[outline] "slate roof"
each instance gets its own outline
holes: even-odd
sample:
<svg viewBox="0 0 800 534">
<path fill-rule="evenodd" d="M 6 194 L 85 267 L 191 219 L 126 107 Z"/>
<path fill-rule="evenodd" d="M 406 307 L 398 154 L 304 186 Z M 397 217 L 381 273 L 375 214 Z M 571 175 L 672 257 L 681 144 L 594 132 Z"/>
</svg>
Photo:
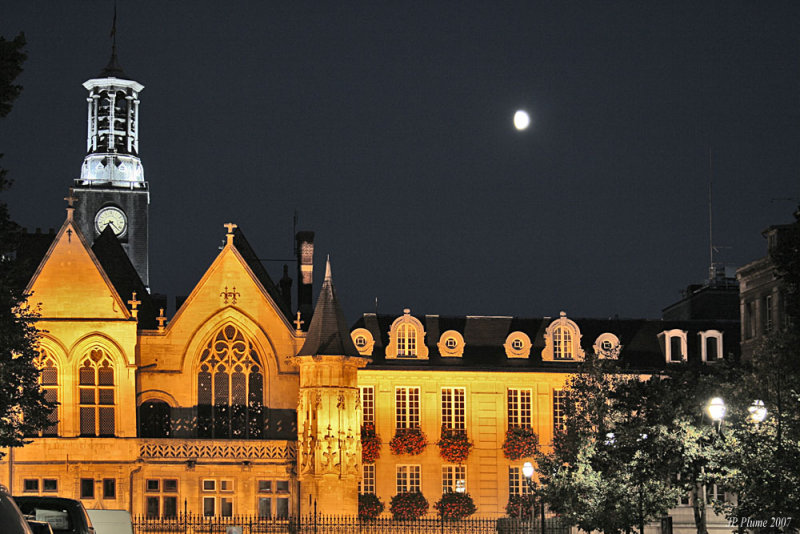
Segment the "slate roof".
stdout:
<svg viewBox="0 0 800 534">
<path fill-rule="evenodd" d="M 429 349 L 429 360 L 417 360 L 413 358 L 385 359 L 385 350 L 389 342 L 389 332 L 396 315 L 365 314 L 350 329 L 365 328 L 371 333 L 375 342 L 368 369 L 486 370 L 507 371 L 532 371 L 557 372 L 574 370 L 580 362 L 542 361 L 541 353 L 545 346 L 544 331 L 557 318 L 541 317 L 537 318 L 465 316 L 414 315 L 422 324 L 426 333 L 424 342 Z M 626 368 L 639 371 L 651 371 L 666 368 L 665 354 L 657 335 L 666 330 L 678 329 L 687 331 L 688 362 L 701 362 L 699 332 L 713 329 L 723 332 L 723 357 L 738 358 L 740 331 L 739 321 L 723 320 L 670 321 L 647 319 L 604 319 L 567 317 L 578 325 L 581 335 L 580 345 L 586 354 L 592 354 L 595 340 L 604 332 L 614 333 L 619 339 L 622 347 L 619 359 Z M 510 333 L 522 331 L 531 339 L 532 346 L 529 358 L 507 358 L 503 344 Z M 441 334 L 448 330 L 455 330 L 464 337 L 463 357 L 442 357 L 437 346 Z"/>
<path fill-rule="evenodd" d="M 135 291 L 137 300 L 142 301 L 138 306 L 138 329 L 154 329 L 158 326 L 156 319 L 159 311 L 155 303 L 109 224 L 97 238 L 92 246 L 92 250 L 112 284 L 115 288 L 126 305 L 130 309 L 127 303 Z"/>
<path fill-rule="evenodd" d="M 270 296 L 278 306 L 281 312 L 290 322 L 295 318 L 292 314 L 289 307 L 278 288 L 274 283 L 252 247 L 245 237 L 241 229 L 237 227 L 234 231 L 234 237 L 233 242 L 234 246 Z"/>
<path fill-rule="evenodd" d="M 304 344 L 297 355 L 332 355 L 356 357 L 360 356 L 350 336 L 348 327 L 341 308 L 338 302 L 332 280 L 330 261 L 328 260 L 324 279 Z"/>
</svg>

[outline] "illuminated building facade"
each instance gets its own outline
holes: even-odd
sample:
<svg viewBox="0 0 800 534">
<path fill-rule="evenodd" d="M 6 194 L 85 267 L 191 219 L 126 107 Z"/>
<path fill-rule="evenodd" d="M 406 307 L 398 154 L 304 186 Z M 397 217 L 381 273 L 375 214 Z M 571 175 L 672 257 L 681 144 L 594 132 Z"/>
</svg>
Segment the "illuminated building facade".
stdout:
<svg viewBox="0 0 800 534">
<path fill-rule="evenodd" d="M 147 291 L 147 188 L 138 154 L 139 83 L 124 79 L 114 60 L 103 77 L 86 81 L 89 97 L 87 156 L 62 227 L 54 234 L 27 286 L 41 307 L 41 383 L 48 397 L 59 402 L 50 426 L 30 444 L 6 455 L 0 463 L 0 481 L 17 494 L 51 494 L 81 499 L 88 508 L 125 508 L 136 514 L 172 516 L 185 511 L 211 516 L 240 514 L 283 515 L 309 512 L 314 502 L 321 513 L 356 514 L 358 492 L 374 492 L 386 503 L 399 491 L 421 491 L 433 504 L 443 492 L 464 488 L 473 496 L 480 515 L 503 515 L 510 495 L 527 492 L 521 472 L 523 460 L 509 461 L 501 448 L 509 427 L 532 428 L 546 447 L 562 417 L 560 389 L 588 352 L 623 361 L 634 371 L 648 372 L 692 360 L 713 363 L 738 349 L 738 323 L 712 320 L 674 321 L 570 318 L 563 312 L 554 318 L 413 315 L 409 309 L 395 316 L 367 314 L 348 327 L 337 302 L 329 264 L 316 304 L 312 307 L 313 233 L 298 233 L 298 299 L 293 309 L 287 275 L 275 285 L 237 225 L 226 224 L 225 245 L 187 298 L 171 318 Z M 465 462 L 443 461 L 436 443 L 443 431 L 464 433 L 474 446 Z M 397 434 L 419 430 L 427 436 L 427 445 L 416 454 L 393 455 L 388 442 Z M 362 463 L 361 426 L 372 423 L 383 443 L 380 457 L 373 463 Z"/>
</svg>

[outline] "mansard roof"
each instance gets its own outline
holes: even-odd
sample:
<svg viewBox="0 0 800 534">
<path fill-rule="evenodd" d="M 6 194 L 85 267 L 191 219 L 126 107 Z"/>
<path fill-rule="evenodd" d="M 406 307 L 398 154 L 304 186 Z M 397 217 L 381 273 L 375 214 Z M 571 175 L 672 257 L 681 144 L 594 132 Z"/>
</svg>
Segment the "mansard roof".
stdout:
<svg viewBox="0 0 800 534">
<path fill-rule="evenodd" d="M 458 316 L 414 315 L 422 324 L 425 331 L 424 343 L 429 349 L 428 359 L 403 358 L 387 359 L 386 354 L 391 326 L 397 315 L 378 314 L 365 314 L 352 326 L 351 331 L 362 327 L 370 332 L 374 340 L 370 363 L 366 369 L 413 369 L 527 371 L 569 372 L 575 370 L 580 361 L 543 361 L 542 352 L 545 347 L 545 333 L 548 326 L 558 318 L 544 317 L 525 318 L 506 316 Z M 740 332 L 739 321 L 714 320 L 671 321 L 648 319 L 617 319 L 571 318 L 581 331 L 580 345 L 587 355 L 594 352 L 593 346 L 600 334 L 611 333 L 618 337 L 622 348 L 618 359 L 624 367 L 639 371 L 658 370 L 666 367 L 665 353 L 658 334 L 675 329 L 687 332 L 688 360 L 700 362 L 700 345 L 698 333 L 711 330 L 723 332 L 722 354 L 727 358 L 738 358 Z M 509 358 L 504 347 L 507 337 L 514 332 L 522 332 L 530 338 L 532 345 L 529 358 Z M 459 332 L 464 338 L 463 357 L 443 357 L 438 348 L 441 334 L 449 330 Z"/>
<path fill-rule="evenodd" d="M 338 302 L 332 280 L 330 261 L 327 261 L 325 277 L 308 331 L 305 342 L 298 354 L 299 356 L 314 355 L 332 355 L 356 357 L 360 356 L 349 334 L 349 330 L 341 308 Z"/>
</svg>

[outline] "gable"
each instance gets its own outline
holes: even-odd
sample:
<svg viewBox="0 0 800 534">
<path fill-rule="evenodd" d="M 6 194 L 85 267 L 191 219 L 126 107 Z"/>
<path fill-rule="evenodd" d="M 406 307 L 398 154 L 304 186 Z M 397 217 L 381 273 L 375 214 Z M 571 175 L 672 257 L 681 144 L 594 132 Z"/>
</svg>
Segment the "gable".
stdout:
<svg viewBox="0 0 800 534">
<path fill-rule="evenodd" d="M 57 234 L 34 275 L 27 287 L 27 291 L 33 294 L 29 301 L 35 305 L 40 305 L 41 317 L 47 318 L 129 319 L 130 314 L 125 305 L 72 219 L 70 216 Z"/>
</svg>

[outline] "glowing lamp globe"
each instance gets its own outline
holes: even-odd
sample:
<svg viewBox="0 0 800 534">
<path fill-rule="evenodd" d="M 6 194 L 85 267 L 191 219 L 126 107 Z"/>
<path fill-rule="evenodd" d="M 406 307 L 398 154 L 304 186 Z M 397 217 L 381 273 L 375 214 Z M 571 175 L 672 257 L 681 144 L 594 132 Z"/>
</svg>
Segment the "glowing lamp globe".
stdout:
<svg viewBox="0 0 800 534">
<path fill-rule="evenodd" d="M 758 423 L 763 422 L 767 414 L 767 410 L 765 406 L 763 401 L 759 400 L 755 400 L 751 406 L 748 409 L 750 416 L 751 421 Z"/>
<path fill-rule="evenodd" d="M 522 469 L 522 472 L 525 477 L 529 479 L 533 476 L 534 472 L 534 468 L 531 462 L 525 462 Z"/>
<path fill-rule="evenodd" d="M 514 115 L 513 120 L 515 128 L 520 131 L 527 129 L 530 124 L 530 116 L 526 111 L 522 110 L 518 110 Z"/>
<path fill-rule="evenodd" d="M 716 422 L 720 422 L 725 417 L 726 411 L 726 406 L 722 398 L 716 397 L 710 400 L 707 407 L 707 411 L 711 419 Z"/>
</svg>

